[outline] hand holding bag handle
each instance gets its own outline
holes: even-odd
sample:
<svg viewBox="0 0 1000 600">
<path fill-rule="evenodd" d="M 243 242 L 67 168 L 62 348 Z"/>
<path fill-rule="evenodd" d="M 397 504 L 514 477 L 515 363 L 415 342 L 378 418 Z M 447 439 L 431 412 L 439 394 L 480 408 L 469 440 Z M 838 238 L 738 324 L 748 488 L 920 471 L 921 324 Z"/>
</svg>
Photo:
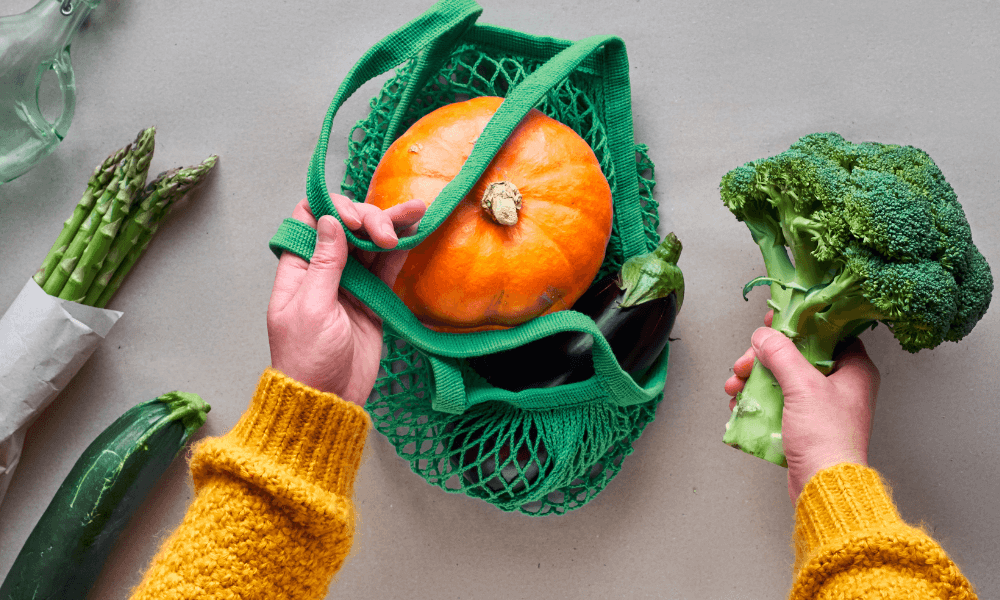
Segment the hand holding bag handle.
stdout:
<svg viewBox="0 0 1000 600">
<path fill-rule="evenodd" d="M 344 224 L 330 199 L 325 175 L 327 151 L 334 118 L 343 103 L 365 83 L 411 59 L 415 59 L 410 78 L 399 104 L 404 110 L 395 110 L 391 117 L 386 142 L 394 139 L 405 109 L 412 97 L 417 94 L 429 75 L 434 72 L 447 57 L 454 43 L 471 27 L 482 12 L 482 8 L 472 0 L 441 0 L 420 16 L 382 39 L 366 52 L 352 68 L 336 92 L 324 120 L 318 142 L 309 166 L 307 176 L 307 195 L 312 213 L 317 219 L 323 215 L 333 215 Z M 294 219 L 286 218 L 270 243 L 271 250 L 279 257 L 282 251 L 289 251 L 309 261 L 315 244 L 316 234 L 314 229 Z M 384 251 L 368 240 L 360 240 L 345 227 L 348 241 L 362 250 Z M 399 249 L 408 249 L 420 242 L 400 239 Z"/>
<path fill-rule="evenodd" d="M 559 331 L 583 331 L 594 336 L 595 378 L 560 389 L 527 390 L 516 394 L 491 388 L 491 399 L 505 399 L 514 404 L 537 409 L 576 405 L 604 397 L 624 406 L 649 402 L 663 391 L 664 368 L 641 388 L 620 368 L 608 344 L 590 318 L 573 311 L 561 311 L 509 330 L 447 335 L 424 327 L 389 288 L 351 258 L 343 275 L 342 286 L 368 305 L 415 347 L 427 353 L 435 378 L 435 408 L 449 412 L 461 412 L 472 404 L 487 399 L 483 394 L 466 393 L 457 361 L 450 359 L 509 349 Z M 603 48 L 604 87 L 618 91 L 610 97 L 606 96 L 609 145 L 616 170 L 618 188 L 615 201 L 615 217 L 627 258 L 645 251 L 646 237 L 642 227 L 632 142 L 627 60 L 621 39 L 599 35 L 570 45 L 512 90 L 486 128 L 459 174 L 449 183 L 430 206 L 416 234 L 401 240 L 397 248 L 412 248 L 439 226 L 470 190 L 514 128 L 554 85 L 570 74 L 580 63 Z M 326 145 L 334 114 L 344 99 L 359 87 L 358 77 L 376 75 L 371 56 L 380 57 L 380 46 L 399 47 L 385 40 L 420 38 L 408 32 L 420 19 L 388 37 L 366 54 L 338 92 L 324 123 L 324 131 L 309 169 L 309 199 L 314 215 L 336 214 L 325 185 L 325 163 Z M 288 218 L 270 244 L 276 254 L 289 250 L 308 260 L 315 242 L 315 230 Z M 347 238 L 361 250 L 382 250 L 369 241 L 358 239 L 348 230 Z M 390 58 L 375 61 L 380 67 L 391 62 L 404 51 Z"/>
<path fill-rule="evenodd" d="M 480 138 L 458 176 L 446 186 L 428 209 L 416 233 L 401 240 L 395 249 L 411 249 L 442 223 L 475 183 L 514 128 L 550 89 L 575 70 L 584 60 L 604 47 L 602 69 L 609 148 L 616 171 L 615 220 L 627 258 L 645 252 L 645 235 L 642 229 L 635 167 L 627 57 L 623 41 L 614 36 L 595 36 L 573 44 L 559 53 L 519 85 L 505 100 Z M 361 57 L 338 89 L 325 118 L 307 176 L 307 194 L 314 217 L 329 214 L 342 221 L 330 199 L 325 176 L 327 150 L 334 117 L 344 102 L 364 83 L 415 56 L 417 65 L 398 105 L 406 106 L 428 76 L 447 56 L 455 41 L 473 26 L 483 9 L 471 0 L 442 0 L 425 13 L 380 41 Z M 287 219 L 271 247 L 280 256 L 281 249 L 291 251 L 307 259 L 304 250 L 315 245 L 315 231 L 292 219 Z M 361 240 L 345 228 L 348 241 L 363 251 L 385 251 L 368 240 Z M 393 140 L 404 111 L 398 110 L 391 117 L 386 142 Z M 289 238 L 302 238 L 297 244 L 284 243 L 287 228 Z"/>
</svg>

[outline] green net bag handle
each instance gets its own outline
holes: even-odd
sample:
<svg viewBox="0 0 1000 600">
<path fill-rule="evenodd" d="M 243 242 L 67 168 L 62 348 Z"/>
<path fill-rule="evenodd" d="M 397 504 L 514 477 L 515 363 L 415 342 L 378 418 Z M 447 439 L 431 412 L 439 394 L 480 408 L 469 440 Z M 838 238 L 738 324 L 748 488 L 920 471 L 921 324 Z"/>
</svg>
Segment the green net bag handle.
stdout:
<svg viewBox="0 0 1000 600">
<path fill-rule="evenodd" d="M 500 400 L 524 409 L 543 410 L 583 405 L 596 400 L 609 399 L 622 407 L 650 402 L 662 392 L 665 383 L 667 354 L 666 350 L 650 370 L 649 379 L 638 385 L 619 365 L 608 343 L 592 319 L 586 315 L 570 310 L 549 314 L 511 329 L 463 334 L 440 333 L 426 328 L 390 289 L 387 285 L 354 260 L 349 260 L 342 280 L 351 280 L 347 289 L 379 315 L 403 338 L 425 353 L 434 377 L 433 409 L 458 415 L 471 406 L 485 401 Z M 587 381 L 553 388 L 528 389 L 517 393 L 490 387 L 473 387 L 468 389 L 456 358 L 486 354 L 513 348 L 560 331 L 577 331 L 589 333 L 594 337 L 593 357 L 596 375 Z"/>
<path fill-rule="evenodd" d="M 627 58 L 623 41 L 614 36 L 595 36 L 575 43 L 558 54 L 526 79 L 508 95 L 475 144 L 472 152 L 457 176 L 447 184 L 427 210 L 415 234 L 401 238 L 394 250 L 411 249 L 422 241 L 447 218 L 477 181 L 512 131 L 547 92 L 576 69 L 586 59 L 603 47 L 605 52 L 604 72 L 608 143 L 618 182 L 614 221 L 621 237 L 625 257 L 631 257 L 646 251 L 646 238 L 642 225 L 635 168 Z M 443 49 L 442 39 L 470 26 L 481 10 L 472 0 L 445 0 L 420 17 L 379 42 L 362 57 L 339 88 L 325 118 L 318 143 L 310 164 L 307 179 L 307 194 L 313 216 L 332 215 L 343 223 L 330 198 L 325 176 L 327 148 L 334 117 L 346 99 L 367 81 L 393 68 L 419 51 L 419 71 L 425 73 L 447 55 L 444 51 L 437 52 L 438 62 L 430 57 L 436 53 L 420 51 L 424 46 Z M 286 219 L 271 243 L 272 248 L 290 251 L 306 258 L 315 244 L 315 230 L 293 219 Z M 345 227 L 348 242 L 365 251 L 387 251 L 368 240 L 360 239 Z M 436 33 L 429 39 L 419 32 L 432 28 Z M 420 86 L 411 83 L 408 87 L 411 92 Z M 445 19 L 444 25 L 432 16 Z M 401 116 L 397 113 L 392 118 L 397 122 Z"/>
<path fill-rule="evenodd" d="M 620 368 L 607 342 L 591 318 L 574 311 L 560 311 L 508 330 L 457 334 L 439 333 L 423 326 L 389 287 L 350 257 L 340 284 L 380 316 L 386 324 L 414 346 L 427 353 L 434 377 L 434 409 L 461 414 L 467 407 L 487 399 L 504 400 L 518 406 L 540 410 L 578 405 L 598 399 L 608 399 L 623 407 L 652 401 L 662 392 L 666 369 L 651 369 L 651 379 L 640 386 Z M 618 185 L 615 202 L 615 219 L 626 259 L 646 251 L 646 235 L 642 226 L 634 154 L 627 58 L 622 40 L 612 36 L 596 36 L 571 44 L 535 71 L 510 92 L 477 141 L 467 162 L 429 207 L 415 235 L 400 239 L 396 249 L 411 249 L 439 226 L 471 189 L 515 127 L 543 96 L 589 57 L 603 50 L 601 63 L 605 96 L 608 141 Z M 307 193 L 313 215 L 338 215 L 331 201 L 325 179 L 326 152 L 333 119 L 343 102 L 365 82 L 416 56 L 417 81 L 439 66 L 451 45 L 472 25 L 482 9 L 472 0 L 444 0 L 420 17 L 383 39 L 362 57 L 339 88 L 327 114 L 307 178 Z M 466 388 L 457 358 L 499 352 L 561 331 L 580 331 L 593 335 L 595 376 L 585 382 L 559 388 L 533 389 L 516 393 L 490 388 L 488 397 L 480 390 Z M 278 257 L 285 250 L 310 260 L 315 243 L 315 229 L 293 219 L 286 219 L 269 245 Z M 386 251 L 369 241 L 360 239 L 345 227 L 348 240 L 361 250 Z"/>
</svg>

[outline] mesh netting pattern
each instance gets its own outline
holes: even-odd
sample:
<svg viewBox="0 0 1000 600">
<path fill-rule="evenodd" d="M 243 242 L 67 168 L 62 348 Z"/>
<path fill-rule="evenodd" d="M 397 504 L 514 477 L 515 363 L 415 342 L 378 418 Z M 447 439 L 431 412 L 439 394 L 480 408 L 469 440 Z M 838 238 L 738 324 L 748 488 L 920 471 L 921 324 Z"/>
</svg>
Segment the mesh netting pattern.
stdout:
<svg viewBox="0 0 1000 600">
<path fill-rule="evenodd" d="M 421 353 L 393 332 L 387 323 L 380 374 L 367 407 L 375 425 L 419 476 L 450 493 L 463 493 L 488 502 L 501 509 L 536 516 L 564 513 L 589 503 L 621 469 L 623 458 L 632 453 L 632 444 L 653 418 L 661 397 L 642 406 L 620 407 L 601 401 L 581 407 L 546 410 L 524 410 L 499 401 L 477 404 L 460 416 L 438 412 L 431 407 L 431 370 Z M 504 53 L 471 44 L 459 44 L 436 75 L 427 82 L 406 109 L 398 133 L 402 133 L 419 118 L 444 105 L 484 95 L 503 96 L 544 62 L 540 60 Z M 364 201 L 372 174 L 391 139 L 386 139 L 391 116 L 410 77 L 412 63 L 403 63 L 371 102 L 369 116 L 356 124 L 348 139 L 349 153 L 341 192 L 357 201 Z M 553 88 L 536 108 L 570 127 L 591 146 L 615 195 L 616 177 L 603 123 L 600 80 L 579 70 Z M 655 183 L 652 163 L 644 145 L 635 146 L 643 224 L 650 252 L 658 243 L 658 206 L 652 195 Z M 619 235 L 614 226 L 598 278 L 619 270 L 624 260 Z M 468 384 L 489 385 L 463 362 L 463 374 Z"/>
</svg>

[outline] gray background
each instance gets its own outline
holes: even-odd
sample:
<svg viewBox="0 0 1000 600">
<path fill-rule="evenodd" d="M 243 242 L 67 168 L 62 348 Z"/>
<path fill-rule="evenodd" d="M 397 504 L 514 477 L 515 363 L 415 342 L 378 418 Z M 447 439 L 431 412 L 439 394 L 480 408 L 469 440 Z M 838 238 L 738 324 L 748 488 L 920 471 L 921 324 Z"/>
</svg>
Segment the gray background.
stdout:
<svg viewBox="0 0 1000 600">
<path fill-rule="evenodd" d="M 673 230 L 683 241 L 688 298 L 677 322 L 665 400 L 618 477 L 592 503 L 565 516 L 536 519 L 501 512 L 479 501 L 445 493 L 419 480 L 380 435 L 370 435 L 355 494 L 362 514 L 352 555 L 330 590 L 330 598 L 668 598 L 733 600 L 783 597 L 791 583 L 793 508 L 786 494 L 785 471 L 720 443 L 728 412 L 723 383 L 765 313 L 765 290 L 741 300 L 741 286 L 764 269 L 747 230 L 721 205 L 716 188 L 723 173 L 749 160 L 775 154 L 806 133 L 836 130 L 852 141 L 872 140 L 917 145 L 932 154 L 963 202 L 976 242 L 994 268 L 1000 268 L 997 121 L 1000 6 L 999 2 L 704 2 L 483 0 L 483 22 L 566 39 L 613 33 L 625 39 L 630 54 L 636 139 L 651 146 L 664 233 Z M 239 418 L 269 357 L 264 316 L 276 265 L 266 242 L 304 193 L 305 173 L 328 102 L 352 63 L 377 40 L 427 9 L 430 0 L 237 2 L 104 0 L 72 47 L 80 100 L 70 134 L 55 153 L 26 175 L 0 189 L 0 308 L 7 307 L 44 257 L 98 161 L 151 124 L 159 127 L 152 173 L 219 153 L 221 163 L 211 182 L 166 224 L 111 306 L 126 314 L 67 389 L 30 430 L 24 455 L 0 513 L 0 573 L 6 573 L 20 546 L 81 450 L 127 407 L 171 389 L 197 392 L 214 406 L 202 435 L 224 434 Z M 965 341 L 910 356 L 883 327 L 863 336 L 883 375 L 869 459 L 889 480 L 904 519 L 925 525 L 976 585 L 982 598 L 1000 598 L 995 540 L 1000 539 L 1000 465 L 996 365 L 1000 320 L 994 308 Z M 179 523 L 192 496 L 187 467 L 178 460 L 129 526 L 98 582 L 93 598 L 126 598 L 160 541 Z M 364 113 L 377 84 L 370 84 L 348 103 L 334 126 L 329 164 L 338 181 L 346 131 Z M 0 14 L 29 9 L 34 0 L 1 0 Z"/>
</svg>

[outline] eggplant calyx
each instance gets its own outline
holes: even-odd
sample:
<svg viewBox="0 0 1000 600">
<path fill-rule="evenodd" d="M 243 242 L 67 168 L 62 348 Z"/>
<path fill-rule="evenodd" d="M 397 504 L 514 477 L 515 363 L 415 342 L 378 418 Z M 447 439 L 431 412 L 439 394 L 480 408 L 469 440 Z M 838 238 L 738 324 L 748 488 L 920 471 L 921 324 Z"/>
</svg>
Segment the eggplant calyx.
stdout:
<svg viewBox="0 0 1000 600">
<path fill-rule="evenodd" d="M 682 270 L 675 264 L 681 255 L 682 244 L 672 231 L 652 252 L 630 258 L 622 266 L 619 285 L 625 292 L 621 301 L 621 307 L 628 307 L 665 297 L 672 293 L 677 293 L 677 311 L 681 308 L 684 292 L 684 280 Z"/>
<path fill-rule="evenodd" d="M 522 195 L 514 184 L 507 181 L 491 182 L 482 196 L 481 206 L 495 222 L 508 227 L 515 225 L 518 221 L 518 212 L 522 206 Z"/>
</svg>

